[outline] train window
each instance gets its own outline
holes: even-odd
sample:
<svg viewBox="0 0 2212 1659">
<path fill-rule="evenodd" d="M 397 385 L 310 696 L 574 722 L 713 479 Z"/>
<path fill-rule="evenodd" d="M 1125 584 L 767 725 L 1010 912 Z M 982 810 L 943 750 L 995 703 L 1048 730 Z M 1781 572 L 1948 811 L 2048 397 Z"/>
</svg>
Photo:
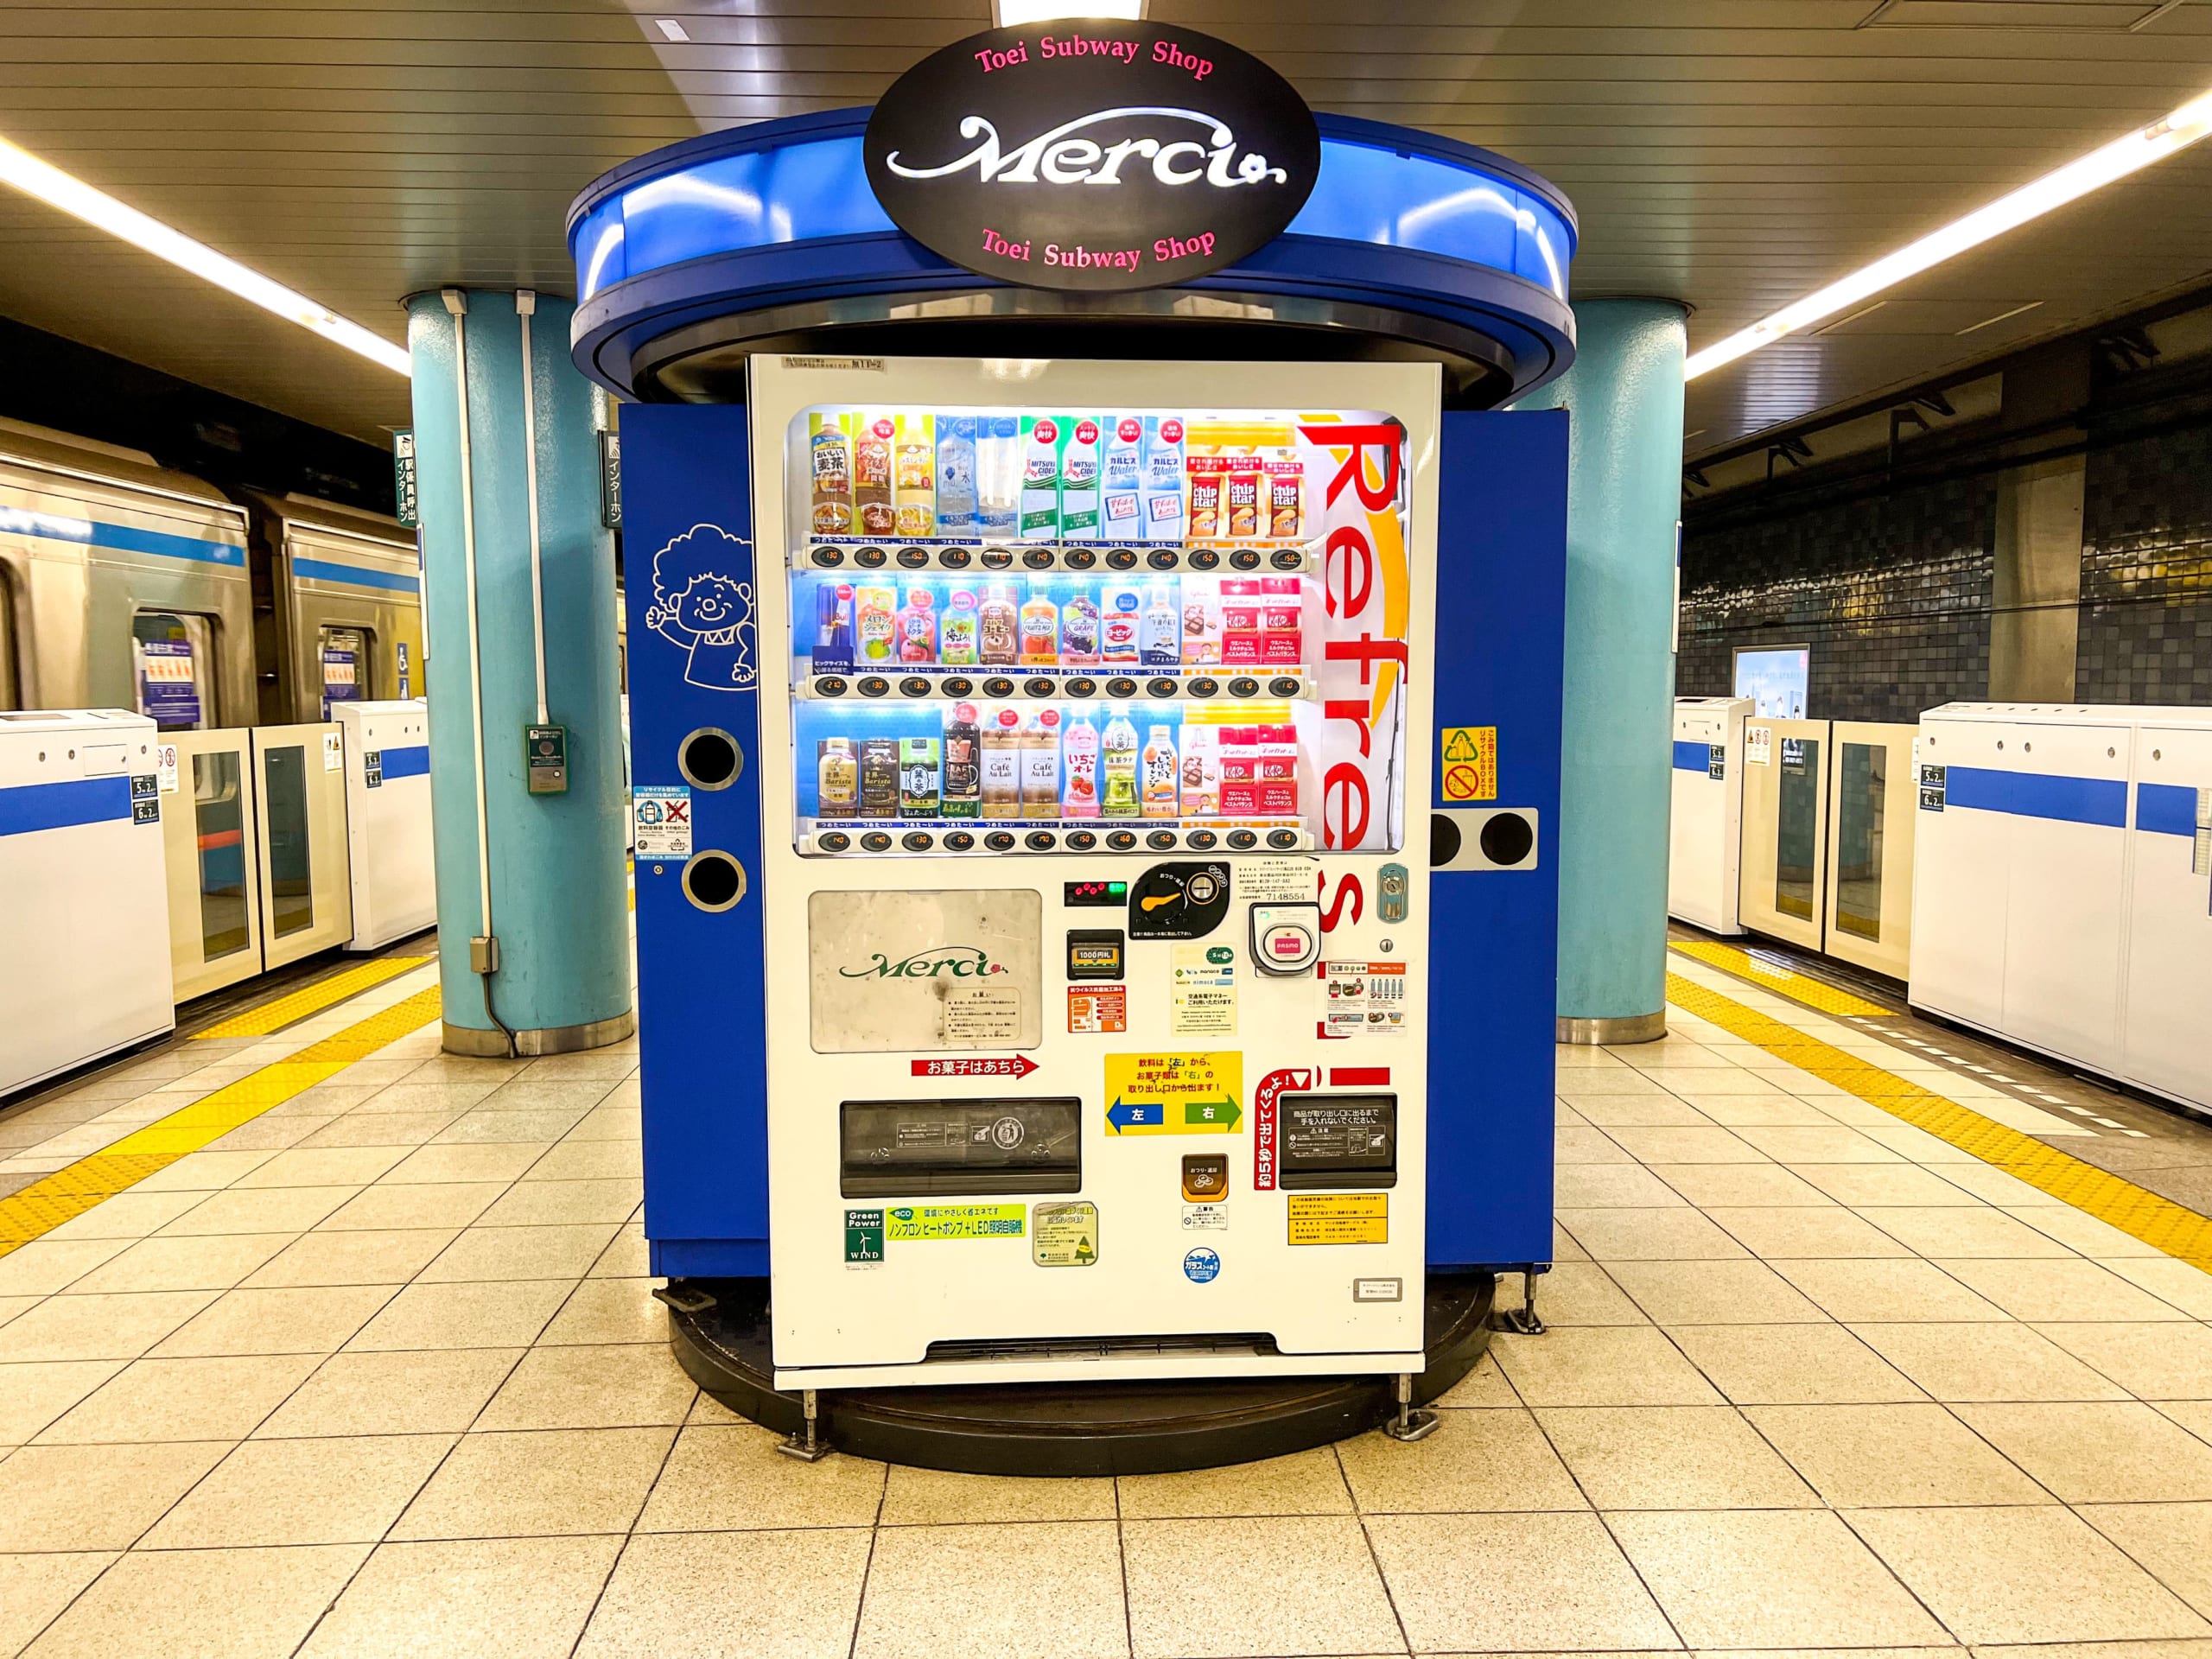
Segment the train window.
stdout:
<svg viewBox="0 0 2212 1659">
<path fill-rule="evenodd" d="M 134 676 L 137 712 L 153 717 L 161 730 L 207 729 L 215 727 L 213 625 L 210 617 L 148 609 L 133 613 Z"/>
<path fill-rule="evenodd" d="M 308 752 L 304 746 L 271 747 L 265 751 L 261 804 L 267 836 L 270 931 L 278 938 L 314 926 L 314 916 L 307 767 Z"/>
<path fill-rule="evenodd" d="M 374 635 L 372 631 L 356 627 L 324 625 L 319 630 L 319 655 L 322 681 L 322 719 L 329 721 L 334 702 L 373 700 Z"/>
<path fill-rule="evenodd" d="M 251 943 L 245 884 L 245 815 L 241 777 L 241 755 L 236 752 L 213 752 L 191 757 L 204 961 L 211 962 L 247 948 Z"/>
</svg>

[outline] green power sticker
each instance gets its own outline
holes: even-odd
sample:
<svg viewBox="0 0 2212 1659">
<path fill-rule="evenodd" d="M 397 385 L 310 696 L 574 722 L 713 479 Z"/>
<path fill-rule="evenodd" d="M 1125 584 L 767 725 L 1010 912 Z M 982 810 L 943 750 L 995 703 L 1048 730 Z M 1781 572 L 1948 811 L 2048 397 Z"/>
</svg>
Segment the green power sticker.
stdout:
<svg viewBox="0 0 2212 1659">
<path fill-rule="evenodd" d="M 885 1233 L 885 1214 L 881 1209 L 845 1211 L 844 1261 L 849 1265 L 878 1264 L 884 1261 Z"/>
<path fill-rule="evenodd" d="M 1026 1229 L 1026 1206 L 1015 1203 L 920 1205 L 894 1207 L 887 1211 L 887 1238 L 905 1241 L 1022 1237 Z"/>
<path fill-rule="evenodd" d="M 1088 1200 L 1058 1203 L 1039 1203 L 1033 1207 L 1033 1260 L 1039 1267 L 1088 1267 L 1096 1262 L 1099 1232 L 1097 1207 Z"/>
</svg>

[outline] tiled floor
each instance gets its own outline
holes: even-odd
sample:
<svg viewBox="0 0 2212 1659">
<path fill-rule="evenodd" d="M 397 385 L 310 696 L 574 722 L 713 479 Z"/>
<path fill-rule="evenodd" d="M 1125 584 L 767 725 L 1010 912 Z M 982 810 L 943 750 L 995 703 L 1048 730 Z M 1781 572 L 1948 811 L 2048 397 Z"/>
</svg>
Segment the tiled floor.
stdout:
<svg viewBox="0 0 2212 1659">
<path fill-rule="evenodd" d="M 1512 1338 L 1447 1398 L 1444 1431 L 1412 1447 L 1374 1437 L 1245 1468 L 1118 1481 L 1026 1482 L 890 1469 L 842 1455 L 808 1468 L 698 1395 L 668 1356 L 639 1230 L 638 1092 L 628 1051 L 512 1065 L 439 1057 L 433 1025 L 0 1261 L 0 1652 L 55 1656 L 934 1656 L 957 1649 L 1001 1659 L 1394 1653 L 1877 1650 L 2079 1643 L 2075 1659 L 2212 1657 L 2212 1279 L 1681 1013 L 1664 1044 L 1560 1055 L 1559 1265 L 1541 1287 L 1548 1335 Z M 0 1125 L 0 1149 L 20 1169 L 64 1163 L 304 1039 L 164 1055 Z M 1675 969 L 1935 1089 L 1963 1086 L 1956 1074 L 1696 965 Z M 421 988 L 416 974 L 324 1016 L 340 1024 Z"/>
</svg>

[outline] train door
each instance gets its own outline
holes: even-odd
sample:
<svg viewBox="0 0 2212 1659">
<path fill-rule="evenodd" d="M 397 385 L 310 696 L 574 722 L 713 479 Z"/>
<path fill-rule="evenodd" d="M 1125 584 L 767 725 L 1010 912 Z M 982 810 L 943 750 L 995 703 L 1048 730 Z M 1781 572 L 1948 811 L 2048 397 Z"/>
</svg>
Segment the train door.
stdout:
<svg viewBox="0 0 2212 1659">
<path fill-rule="evenodd" d="M 1827 858 L 1826 947 L 1828 955 L 1902 981 L 1909 972 L 1916 791 L 1912 772 L 1916 726 L 1840 721 L 1833 722 L 1828 766 L 1827 808 L 1830 825 Z"/>
<path fill-rule="evenodd" d="M 263 971 L 261 902 L 251 734 L 245 729 L 183 734 L 175 738 L 175 790 L 164 800 L 162 814 L 174 994 L 178 1003 L 254 976 Z"/>
<path fill-rule="evenodd" d="M 216 666 L 217 622 L 212 616 L 188 612 L 140 608 L 131 617 L 132 678 L 136 711 L 153 719 L 162 732 L 211 730 L 222 723 Z"/>
<path fill-rule="evenodd" d="M 1825 785 L 1829 731 L 1827 721 L 1753 718 L 1745 725 L 1743 822 L 1738 918 L 1744 927 L 1817 951 L 1823 950 L 1827 814 Z"/>
<path fill-rule="evenodd" d="M 257 850 L 265 967 L 271 969 L 350 940 L 352 934 L 341 731 L 334 725 L 313 723 L 254 729 L 251 748 L 258 802 Z"/>
<path fill-rule="evenodd" d="M 378 690 L 378 669 L 376 631 L 371 628 L 324 622 L 317 629 L 317 653 L 321 665 L 321 719 L 333 719 L 333 706 L 340 702 L 375 701 L 383 694 Z"/>
</svg>

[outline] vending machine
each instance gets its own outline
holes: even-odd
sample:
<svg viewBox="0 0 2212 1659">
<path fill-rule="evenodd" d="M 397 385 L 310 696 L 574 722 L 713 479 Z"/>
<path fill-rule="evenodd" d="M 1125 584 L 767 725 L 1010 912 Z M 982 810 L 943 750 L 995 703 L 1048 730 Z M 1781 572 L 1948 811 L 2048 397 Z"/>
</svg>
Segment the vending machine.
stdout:
<svg viewBox="0 0 2212 1659">
<path fill-rule="evenodd" d="M 767 1278 L 777 1388 L 1420 1371 L 1427 1271 L 1548 1259 L 1549 799 L 1555 798 L 1562 417 L 1443 414 L 1435 365 L 753 357 L 744 405 L 632 407 L 623 422 L 634 637 L 632 648 L 647 1214 L 655 1272 L 675 1279 Z M 1440 543 L 1457 538 L 1462 556 L 1440 580 Z"/>
</svg>

